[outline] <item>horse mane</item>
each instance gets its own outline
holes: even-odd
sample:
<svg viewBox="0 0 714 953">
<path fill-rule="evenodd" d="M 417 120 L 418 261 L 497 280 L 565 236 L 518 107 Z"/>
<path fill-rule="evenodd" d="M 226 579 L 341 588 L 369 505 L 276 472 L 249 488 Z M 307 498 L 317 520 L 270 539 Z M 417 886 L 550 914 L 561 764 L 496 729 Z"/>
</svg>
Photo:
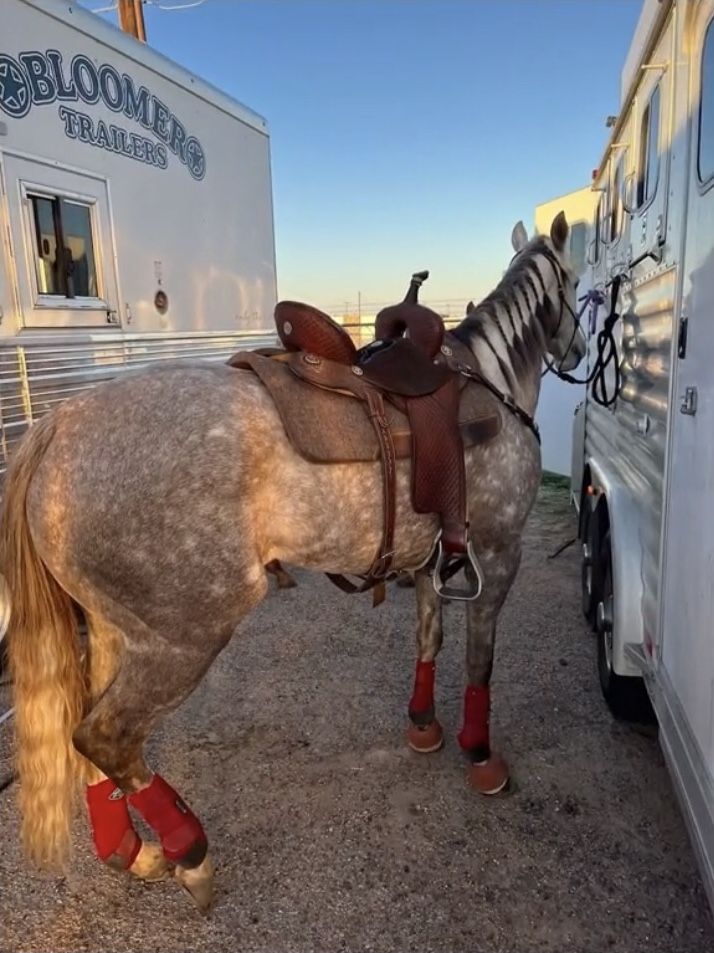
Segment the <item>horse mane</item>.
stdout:
<svg viewBox="0 0 714 953">
<path fill-rule="evenodd" d="M 544 291 L 543 278 L 535 262 L 536 255 L 544 255 L 552 262 L 554 258 L 553 251 L 546 237 L 540 235 L 533 238 L 521 252 L 515 255 L 497 286 L 477 306 L 470 300 L 466 309 L 466 316 L 452 332 L 462 342 L 469 345 L 477 328 L 481 326 L 484 320 L 492 320 L 500 307 L 508 313 L 514 300 L 514 292 L 520 291 L 524 294 L 524 284 L 533 283 L 534 275 Z M 531 323 L 525 320 L 526 325 Z"/>
</svg>

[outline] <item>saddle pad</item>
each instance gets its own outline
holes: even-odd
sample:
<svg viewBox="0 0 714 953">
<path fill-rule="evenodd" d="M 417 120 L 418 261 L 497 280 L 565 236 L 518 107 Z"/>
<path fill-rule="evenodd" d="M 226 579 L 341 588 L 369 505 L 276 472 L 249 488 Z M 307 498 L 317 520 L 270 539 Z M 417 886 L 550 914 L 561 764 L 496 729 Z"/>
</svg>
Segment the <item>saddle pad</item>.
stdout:
<svg viewBox="0 0 714 953">
<path fill-rule="evenodd" d="M 298 378 L 283 361 L 250 352 L 238 352 L 228 362 L 232 366 L 251 370 L 257 375 L 272 397 L 288 437 L 297 452 L 310 462 L 327 464 L 376 461 L 380 459 L 378 440 L 361 401 L 344 393 L 321 389 Z M 484 388 L 468 384 L 462 393 L 459 418 L 465 447 L 487 442 L 498 434 L 501 428 L 500 408 Z M 386 411 L 398 458 L 411 456 L 411 434 L 407 416 L 385 400 Z"/>
</svg>

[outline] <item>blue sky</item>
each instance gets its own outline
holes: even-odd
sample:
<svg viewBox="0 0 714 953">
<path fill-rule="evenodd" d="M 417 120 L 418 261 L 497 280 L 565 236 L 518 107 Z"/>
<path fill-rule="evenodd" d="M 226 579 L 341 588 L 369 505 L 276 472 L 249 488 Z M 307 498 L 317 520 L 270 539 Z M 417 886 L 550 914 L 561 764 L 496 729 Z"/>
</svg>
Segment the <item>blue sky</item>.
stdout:
<svg viewBox="0 0 714 953">
<path fill-rule="evenodd" d="M 588 183 L 606 139 L 605 117 L 617 111 L 620 73 L 641 7 L 641 0 L 207 0 L 201 6 L 175 13 L 146 6 L 146 25 L 150 44 L 265 116 L 270 123 L 279 293 L 337 309 L 361 294 L 363 303 L 400 298 L 412 270 L 431 269 L 423 300 L 480 298 L 496 283 L 509 258 L 511 226 L 521 217 L 531 230 L 535 204 Z M 167 5 L 187 0 L 159 0 Z"/>
</svg>

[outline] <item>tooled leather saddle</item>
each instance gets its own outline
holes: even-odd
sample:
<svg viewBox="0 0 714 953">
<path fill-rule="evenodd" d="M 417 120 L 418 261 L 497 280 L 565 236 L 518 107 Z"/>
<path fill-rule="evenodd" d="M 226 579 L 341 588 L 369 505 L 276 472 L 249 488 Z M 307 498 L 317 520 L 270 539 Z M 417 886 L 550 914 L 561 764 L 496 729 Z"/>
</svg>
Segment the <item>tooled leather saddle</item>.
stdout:
<svg viewBox="0 0 714 953">
<path fill-rule="evenodd" d="M 272 395 L 288 436 L 296 450 L 315 464 L 380 460 L 383 477 L 383 530 L 380 548 L 367 574 L 356 585 L 341 575 L 327 573 L 330 579 L 346 592 L 362 592 L 375 587 L 375 605 L 384 597 L 384 583 L 391 575 L 394 545 L 397 458 L 411 458 L 411 501 L 415 513 L 436 513 L 440 522 L 433 585 L 443 598 L 474 600 L 479 595 L 482 583 L 479 566 L 469 541 L 464 448 L 489 441 L 500 432 L 501 417 L 497 402 L 488 392 L 456 370 L 451 355 L 466 347 L 446 333 L 441 316 L 418 303 L 418 290 L 429 272 L 414 274 L 404 301 L 377 314 L 374 341 L 358 350 L 347 332 L 327 315 L 306 304 L 282 300 L 275 308 L 276 329 L 284 348 L 236 353 L 228 362 L 232 367 L 252 369 Z M 465 586 L 457 587 L 449 581 L 468 560 L 475 572 L 466 576 Z"/>
</svg>

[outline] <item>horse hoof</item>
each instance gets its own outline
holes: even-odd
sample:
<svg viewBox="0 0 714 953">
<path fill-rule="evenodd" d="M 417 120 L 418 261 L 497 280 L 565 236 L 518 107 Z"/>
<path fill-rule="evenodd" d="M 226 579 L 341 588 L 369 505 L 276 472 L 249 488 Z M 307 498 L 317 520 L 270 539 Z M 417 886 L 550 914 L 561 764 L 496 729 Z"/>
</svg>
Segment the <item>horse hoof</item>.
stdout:
<svg viewBox="0 0 714 953">
<path fill-rule="evenodd" d="M 148 882 L 154 882 L 166 879 L 169 874 L 169 867 L 160 844 L 143 842 L 138 855 L 129 869 L 133 875 Z"/>
<path fill-rule="evenodd" d="M 436 719 L 426 726 L 420 726 L 410 723 L 407 735 L 408 744 L 411 749 L 419 753 L 431 753 L 440 749 L 443 744 L 443 732 L 440 724 Z"/>
<path fill-rule="evenodd" d="M 475 790 L 484 795 L 491 796 L 504 792 L 508 787 L 510 778 L 508 766 L 505 760 L 500 755 L 492 754 L 486 761 L 473 763 L 470 768 L 470 783 Z"/>
<path fill-rule="evenodd" d="M 297 587 L 297 581 L 290 575 L 286 572 L 283 572 L 283 574 L 277 576 L 277 587 L 280 589 L 287 589 Z"/>
<path fill-rule="evenodd" d="M 214 869 L 210 856 L 207 854 L 199 866 L 192 868 L 187 868 L 177 865 L 174 872 L 175 878 L 190 895 L 201 913 L 205 915 L 210 911 L 213 898 L 213 889 Z"/>
</svg>

